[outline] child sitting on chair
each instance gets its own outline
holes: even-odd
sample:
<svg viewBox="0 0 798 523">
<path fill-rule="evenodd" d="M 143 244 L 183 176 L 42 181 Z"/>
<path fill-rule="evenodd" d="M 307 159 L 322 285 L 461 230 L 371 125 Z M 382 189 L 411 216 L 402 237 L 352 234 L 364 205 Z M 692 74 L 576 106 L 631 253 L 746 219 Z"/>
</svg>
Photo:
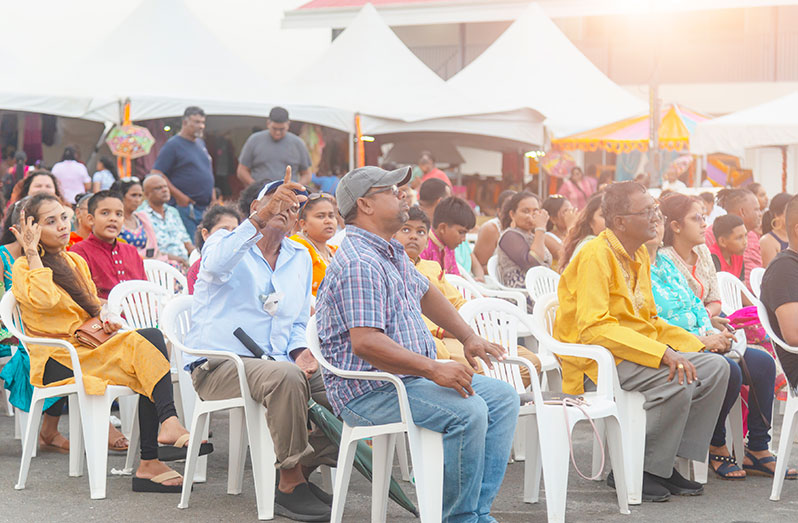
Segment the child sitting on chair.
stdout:
<svg viewBox="0 0 798 523">
<path fill-rule="evenodd" d="M 736 215 L 729 214 L 716 218 L 713 224 L 713 232 L 717 242 L 711 246 L 710 250 L 716 271 L 723 271 L 734 275 L 744 282 L 745 268 L 743 255 L 747 247 L 747 231 L 742 219 Z"/>
</svg>

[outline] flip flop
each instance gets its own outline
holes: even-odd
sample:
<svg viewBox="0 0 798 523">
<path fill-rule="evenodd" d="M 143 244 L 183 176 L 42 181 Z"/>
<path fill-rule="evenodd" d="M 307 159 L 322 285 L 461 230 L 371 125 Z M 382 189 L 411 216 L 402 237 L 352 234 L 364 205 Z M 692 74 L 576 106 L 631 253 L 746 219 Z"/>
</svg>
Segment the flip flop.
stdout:
<svg viewBox="0 0 798 523">
<path fill-rule="evenodd" d="M 163 483 L 172 479 L 181 478 L 182 476 L 174 470 L 170 470 L 149 479 L 134 477 L 132 479 L 132 491 L 137 492 L 164 493 L 182 493 L 182 485 L 164 485 Z"/>
<path fill-rule="evenodd" d="M 736 480 L 745 480 L 747 476 L 733 476 L 732 473 L 738 472 L 743 470 L 737 464 L 733 457 L 713 454 L 709 454 L 709 460 L 711 461 L 722 463 L 716 469 L 710 464 L 709 468 L 715 472 L 719 477 L 725 480 L 735 481 Z"/>
<path fill-rule="evenodd" d="M 63 445 L 54 445 L 52 441 L 48 442 L 44 441 L 39 435 L 38 441 L 39 445 L 39 449 L 44 452 L 50 451 L 51 452 L 55 452 L 63 454 L 69 453 L 69 440 L 61 435 L 64 441 Z"/>
<path fill-rule="evenodd" d="M 189 434 L 183 434 L 172 446 L 164 445 L 158 447 L 158 459 L 165 462 L 172 461 L 185 460 L 187 456 L 187 447 L 190 436 Z M 213 444 L 205 442 L 206 443 L 201 443 L 198 456 L 203 456 L 212 453 L 214 449 Z"/>
<path fill-rule="evenodd" d="M 743 468 L 748 474 L 773 478 L 774 476 L 774 472 L 764 465 L 774 462 L 778 459 L 773 455 L 762 458 L 757 458 L 746 450 L 745 455 L 753 463 L 750 465 L 743 464 Z M 789 468 L 785 473 L 785 479 L 790 480 L 798 479 L 798 473 L 794 472 L 791 474 Z"/>
<path fill-rule="evenodd" d="M 108 451 L 119 452 L 126 452 L 129 448 L 129 443 L 124 435 L 120 433 L 120 437 L 119 437 L 112 443 L 109 442 L 108 447 Z M 123 446 L 115 445 L 122 441 L 128 442 Z"/>
</svg>

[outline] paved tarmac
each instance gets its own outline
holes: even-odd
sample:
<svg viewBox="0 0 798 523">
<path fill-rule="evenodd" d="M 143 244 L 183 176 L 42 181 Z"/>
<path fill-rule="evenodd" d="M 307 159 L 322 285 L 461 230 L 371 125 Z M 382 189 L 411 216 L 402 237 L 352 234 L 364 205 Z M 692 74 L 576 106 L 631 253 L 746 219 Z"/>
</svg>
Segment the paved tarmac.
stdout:
<svg viewBox="0 0 798 523">
<path fill-rule="evenodd" d="M 53 453 L 41 453 L 32 463 L 26 489 L 21 491 L 13 490 L 19 466 L 20 442 L 13 439 L 13 419 L 0 415 L 0 521 L 18 522 L 81 521 L 137 522 L 172 521 L 210 522 L 225 521 L 256 521 L 257 517 L 251 470 L 248 462 L 241 496 L 226 495 L 227 433 L 227 417 L 219 414 L 212 418 L 213 441 L 216 450 L 210 458 L 207 483 L 195 485 L 189 509 L 177 509 L 179 495 L 132 493 L 130 477 L 108 477 L 107 500 L 90 500 L 87 477 L 69 478 L 67 456 Z M 690 498 L 672 498 L 668 503 L 648 504 L 631 507 L 632 515 L 619 515 L 614 492 L 602 482 L 592 482 L 579 478 L 571 466 L 566 517 L 567 522 L 735 522 L 798 522 L 798 481 L 786 481 L 780 502 L 769 502 L 771 479 L 751 476 L 743 482 L 723 481 L 711 475 L 703 496 Z M 493 514 L 500 523 L 546 521 L 545 503 L 527 504 L 522 502 L 524 463 L 509 464 L 500 494 L 494 504 Z M 358 472 L 353 472 L 343 521 L 370 521 L 370 485 Z M 581 424 L 577 428 L 575 441 L 577 464 L 589 472 L 591 443 L 589 425 Z M 387 522 L 415 521 L 411 515 L 390 501 Z M 125 456 L 113 454 L 109 457 L 109 468 L 123 466 Z M 415 501 L 413 485 L 399 481 L 411 498 Z M 66 432 L 68 424 L 65 415 L 59 428 Z M 315 474 L 313 480 L 320 482 L 320 475 Z M 177 469 L 182 472 L 182 464 L 177 464 Z M 278 517 L 274 521 L 288 521 Z"/>
</svg>

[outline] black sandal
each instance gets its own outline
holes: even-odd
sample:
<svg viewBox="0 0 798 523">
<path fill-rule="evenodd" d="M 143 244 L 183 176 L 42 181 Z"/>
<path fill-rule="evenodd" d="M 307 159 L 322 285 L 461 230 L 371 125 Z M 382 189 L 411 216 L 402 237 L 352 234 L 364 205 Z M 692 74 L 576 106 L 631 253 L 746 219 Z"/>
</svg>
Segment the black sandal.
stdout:
<svg viewBox="0 0 798 523">
<path fill-rule="evenodd" d="M 719 477 L 725 480 L 744 480 L 747 476 L 733 476 L 732 474 L 743 470 L 739 466 L 733 457 L 714 454 L 709 453 L 709 459 L 710 463 L 709 466 Z M 711 463 L 712 461 L 721 463 L 717 468 L 713 467 Z"/>
<path fill-rule="evenodd" d="M 743 468 L 750 474 L 759 476 L 763 476 L 773 478 L 775 473 L 765 466 L 766 464 L 774 462 L 778 459 L 772 455 L 761 458 L 756 457 L 746 450 L 745 455 L 753 463 L 750 465 L 743 464 Z M 798 479 L 798 473 L 790 473 L 789 466 L 785 472 L 785 479 L 790 480 Z"/>
<path fill-rule="evenodd" d="M 173 470 L 169 470 L 152 478 L 145 478 L 133 477 L 132 482 L 132 491 L 137 492 L 162 493 L 181 493 L 183 485 L 164 485 L 165 481 L 182 477 L 180 474 Z"/>
</svg>

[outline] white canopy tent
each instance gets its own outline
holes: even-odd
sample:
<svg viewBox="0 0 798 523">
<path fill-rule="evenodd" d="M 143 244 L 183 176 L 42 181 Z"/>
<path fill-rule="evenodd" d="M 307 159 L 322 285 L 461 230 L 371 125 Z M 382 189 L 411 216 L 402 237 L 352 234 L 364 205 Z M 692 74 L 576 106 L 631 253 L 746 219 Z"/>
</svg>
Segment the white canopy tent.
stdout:
<svg viewBox="0 0 798 523">
<path fill-rule="evenodd" d="M 719 152 L 730 154 L 744 158 L 746 149 L 761 147 L 798 144 L 798 91 L 778 99 L 698 124 L 690 140 L 690 149 L 693 154 L 709 154 Z"/>
<path fill-rule="evenodd" d="M 361 114 L 361 129 L 364 134 L 373 135 L 431 132 L 486 136 L 518 142 L 528 145 L 543 143 L 542 116 L 531 109 L 522 113 L 509 113 L 494 111 L 493 104 L 485 103 L 486 93 L 475 93 L 470 96 L 445 82 L 414 55 L 385 23 L 372 5 L 366 4 L 349 26 L 336 38 L 322 57 L 294 79 L 298 96 L 304 98 L 315 96 L 320 105 L 347 109 Z"/>
<path fill-rule="evenodd" d="M 348 131 L 352 129 L 352 113 L 296 100 L 289 90 L 264 77 L 227 47 L 212 32 L 188 7 L 185 0 L 144 0 L 105 37 L 66 57 L 62 53 L 38 54 L 28 60 L 36 59 L 36 69 L 47 74 L 31 77 L 29 69 L 12 66 L 9 77 L 25 78 L 24 83 L 7 82 L 0 87 L 0 108 L 76 117 L 90 120 L 120 122 L 122 101 L 131 99 L 131 116 L 133 120 L 179 116 L 188 105 L 200 105 L 209 114 L 266 116 L 273 105 L 286 106 L 294 119 Z"/>
<path fill-rule="evenodd" d="M 533 109 L 546 116 L 545 124 L 557 137 L 587 130 L 647 111 L 647 104 L 613 82 L 579 51 L 549 18 L 538 4 L 530 4 L 527 10 L 483 53 L 448 81 L 450 85 L 470 94 L 494 99 L 498 110 Z"/>
</svg>

